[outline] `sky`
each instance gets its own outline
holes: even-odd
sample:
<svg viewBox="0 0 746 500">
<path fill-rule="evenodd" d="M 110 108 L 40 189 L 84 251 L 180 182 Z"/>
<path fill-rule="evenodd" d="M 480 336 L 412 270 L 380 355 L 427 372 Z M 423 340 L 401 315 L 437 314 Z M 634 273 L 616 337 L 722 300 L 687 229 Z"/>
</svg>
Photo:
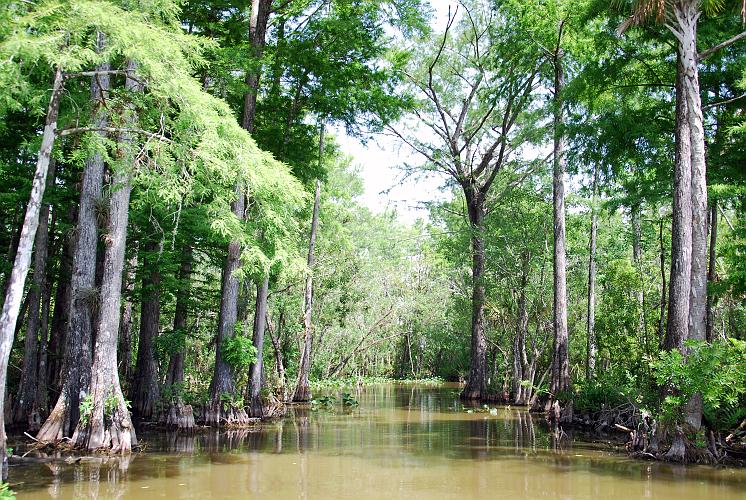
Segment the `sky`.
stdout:
<svg viewBox="0 0 746 500">
<path fill-rule="evenodd" d="M 375 213 L 380 213 L 388 208 L 396 209 L 399 220 L 406 223 L 412 223 L 419 218 L 428 220 L 427 209 L 423 206 L 424 202 L 449 199 L 449 193 L 442 190 L 445 179 L 442 175 L 433 173 L 405 179 L 401 168 L 405 162 L 411 165 L 423 163 L 423 158 L 413 153 L 396 138 L 386 135 L 378 135 L 370 137 L 364 145 L 359 139 L 347 136 L 343 129 L 337 129 L 336 134 L 343 152 L 351 156 L 354 164 L 360 165 L 365 188 L 365 192 L 360 201 Z M 443 30 L 448 18 L 449 6 L 454 9 L 456 2 L 451 0 L 430 0 L 435 13 L 430 24 L 436 32 Z"/>
<path fill-rule="evenodd" d="M 343 130 L 337 130 L 337 137 L 343 151 L 353 158 L 353 163 L 360 166 L 365 189 L 365 193 L 359 200 L 375 213 L 380 213 L 387 209 L 395 209 L 400 221 L 411 224 L 418 219 L 428 220 L 428 214 L 423 202 L 449 199 L 449 193 L 442 189 L 446 177 L 434 173 L 422 174 L 407 178 L 401 168 L 404 162 L 415 165 L 422 162 L 421 158 L 411 152 L 406 145 L 402 145 L 399 140 L 387 135 L 374 135 L 363 144 L 360 140 L 346 135 Z"/>
</svg>

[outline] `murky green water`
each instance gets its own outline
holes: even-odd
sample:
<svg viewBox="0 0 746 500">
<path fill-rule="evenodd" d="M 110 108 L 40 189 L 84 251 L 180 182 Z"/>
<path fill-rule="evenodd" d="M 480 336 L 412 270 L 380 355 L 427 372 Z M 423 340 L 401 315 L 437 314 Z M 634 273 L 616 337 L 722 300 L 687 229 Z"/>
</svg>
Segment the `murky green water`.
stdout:
<svg viewBox="0 0 746 500">
<path fill-rule="evenodd" d="M 256 430 L 225 433 L 210 431 L 191 436 L 142 434 L 140 438 L 148 443 L 147 450 L 126 460 L 85 458 L 77 463 L 60 462 L 11 465 L 10 480 L 19 498 L 177 498 L 364 499 L 564 498 L 621 499 L 644 498 L 685 500 L 698 498 L 723 499 L 746 498 L 746 470 L 675 466 L 630 460 L 607 444 L 587 442 L 578 437 L 557 447 L 536 418 L 519 409 L 500 408 L 497 414 L 461 412 L 455 388 L 394 385 L 366 387 L 357 396 L 361 406 L 350 412 L 327 413 L 297 409 L 282 421 Z"/>
</svg>

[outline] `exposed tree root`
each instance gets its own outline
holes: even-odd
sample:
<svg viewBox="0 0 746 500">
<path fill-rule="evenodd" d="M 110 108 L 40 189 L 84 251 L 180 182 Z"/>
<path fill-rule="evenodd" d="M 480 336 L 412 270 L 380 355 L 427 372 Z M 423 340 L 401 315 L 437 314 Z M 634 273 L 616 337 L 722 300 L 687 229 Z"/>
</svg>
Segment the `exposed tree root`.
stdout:
<svg viewBox="0 0 746 500">
<path fill-rule="evenodd" d="M 209 426 L 239 428 L 245 426 L 253 425 L 258 420 L 250 418 L 243 408 L 237 407 L 225 402 L 218 401 L 208 404 L 205 408 L 203 416 L 205 424 Z"/>
<path fill-rule="evenodd" d="M 129 453 L 137 443 L 136 435 L 124 397 L 118 384 L 107 386 L 101 383 L 93 385 L 92 395 L 93 407 L 90 413 L 81 418 L 72 439 L 76 446 L 92 451 L 107 450 L 113 453 Z M 98 376 L 94 372 L 94 382 L 98 381 Z"/>
<path fill-rule="evenodd" d="M 170 428 L 174 428 L 180 430 L 194 430 L 196 427 L 195 419 L 191 405 L 185 405 L 182 401 L 178 400 L 169 404 L 167 411 L 161 413 L 160 422 L 161 423 Z"/>
<path fill-rule="evenodd" d="M 60 395 L 54 408 L 46 420 L 37 434 L 36 439 L 41 442 L 48 443 L 59 442 L 65 435 L 69 435 L 69 405 L 66 397 L 64 391 Z"/>
<path fill-rule="evenodd" d="M 270 393 L 268 400 L 265 403 L 264 409 L 263 411 L 264 419 L 270 419 L 277 418 L 281 417 L 285 415 L 287 411 L 287 405 L 281 400 L 273 393 Z"/>
<path fill-rule="evenodd" d="M 628 437 L 625 447 L 632 457 L 643 459 L 688 464 L 707 464 L 728 463 L 742 465 L 742 458 L 738 449 L 732 446 L 718 433 L 709 429 L 704 431 L 705 446 L 699 446 L 690 438 L 686 429 L 678 425 L 672 428 L 664 428 L 647 412 L 639 408 L 632 401 L 619 406 L 602 410 L 594 414 L 576 415 L 572 423 L 580 426 L 591 427 L 597 432 L 612 430 L 624 432 Z"/>
<path fill-rule="evenodd" d="M 460 395 L 460 400 L 473 401 L 480 401 L 484 398 L 482 391 L 478 389 L 471 389 L 467 390 L 468 386 Z"/>
</svg>

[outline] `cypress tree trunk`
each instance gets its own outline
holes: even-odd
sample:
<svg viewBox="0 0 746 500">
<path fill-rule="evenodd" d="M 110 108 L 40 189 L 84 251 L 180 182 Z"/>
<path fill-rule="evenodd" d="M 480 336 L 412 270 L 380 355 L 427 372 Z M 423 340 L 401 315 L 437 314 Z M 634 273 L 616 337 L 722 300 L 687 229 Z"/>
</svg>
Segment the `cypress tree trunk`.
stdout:
<svg viewBox="0 0 746 500">
<path fill-rule="evenodd" d="M 261 60 L 266 42 L 266 32 L 273 0 L 252 0 L 252 6 L 251 11 L 249 41 L 252 47 L 256 61 Z M 257 98 L 261 73 L 260 66 L 258 68 L 247 72 L 245 80 L 248 90 L 244 97 L 244 105 L 242 119 L 242 125 L 249 133 L 253 132 Z"/>
<path fill-rule="evenodd" d="M 137 442 L 129 411 L 121 389 L 117 363 L 117 346 L 121 309 L 121 295 L 128 221 L 132 171 L 136 160 L 136 146 L 133 139 L 124 134 L 120 143 L 120 156 L 124 161 L 112 170 L 111 193 L 104 243 L 105 248 L 99 310 L 90 385 L 90 399 L 93 405 L 88 413 L 81 416 L 72 439 L 77 445 L 92 450 L 109 449 L 113 452 L 128 453 Z M 142 92 L 142 85 L 130 77 L 130 71 L 125 81 L 125 89 L 132 94 Z M 132 107 L 125 118 L 133 123 L 136 119 Z M 127 69 L 133 71 L 137 65 L 128 60 Z"/>
<path fill-rule="evenodd" d="M 134 321 L 133 306 L 131 295 L 135 288 L 136 270 L 138 261 L 136 244 L 132 256 L 127 264 L 127 274 L 124 289 L 125 296 L 122 308 L 122 314 L 118 344 L 118 354 L 120 379 L 125 383 L 131 382 L 132 376 L 133 325 Z"/>
<path fill-rule="evenodd" d="M 263 358 L 264 336 L 266 323 L 267 305 L 267 300 L 269 285 L 269 277 L 266 275 L 261 284 L 257 286 L 256 308 L 255 312 L 253 334 L 253 344 L 257 351 L 257 361 L 250 366 L 249 375 L 249 414 L 251 417 L 260 418 L 264 416 L 264 410 L 261 398 L 261 389 L 264 381 L 263 372 Z"/>
<path fill-rule="evenodd" d="M 669 288 L 668 321 L 664 349 L 681 349 L 688 335 L 689 306 L 691 285 L 692 212 L 691 181 L 691 167 L 690 124 L 688 120 L 688 103 L 684 96 L 684 77 L 683 56 L 679 55 L 679 61 L 677 70 L 676 95 L 676 155 L 675 159 L 672 234 L 672 255 Z M 680 53 L 683 47 L 679 47 Z"/>
<path fill-rule="evenodd" d="M 51 309 L 51 296 L 54 278 L 50 272 L 48 267 L 45 272 L 46 276 L 43 285 L 41 303 L 39 358 L 37 377 L 37 393 L 36 397 L 39 419 L 35 429 L 38 430 L 48 414 L 49 406 L 48 383 L 49 328 L 50 315 Z M 59 240 L 55 241 L 55 236 L 57 217 L 57 208 L 51 212 L 51 221 L 49 225 L 48 236 L 48 242 L 49 253 L 47 257 L 47 261 L 54 261 L 56 252 L 59 247 Z"/>
<path fill-rule="evenodd" d="M 595 328 L 595 304 L 597 237 L 598 216 L 596 206 L 597 202 L 598 179 L 599 173 L 598 166 L 594 166 L 593 186 L 590 237 L 589 250 L 588 292 L 587 315 L 587 347 L 586 370 L 586 379 L 591 380 L 595 378 L 595 369 L 597 353 L 597 344 Z"/>
<path fill-rule="evenodd" d="M 166 425 L 182 430 L 195 429 L 195 423 L 192 406 L 183 404 L 181 392 L 184 381 L 184 371 L 185 351 L 183 348 L 171 354 L 165 385 L 171 391 L 171 395 L 164 421 Z M 186 335 L 187 329 L 188 302 L 190 293 L 193 258 L 193 249 L 192 245 L 186 245 L 183 250 L 179 273 L 179 282 L 177 294 L 173 328 L 175 332 Z"/>
<path fill-rule="evenodd" d="M 220 399 L 221 394 L 235 394 L 235 385 L 231 368 L 222 360 L 222 343 L 224 339 L 232 337 L 238 315 L 239 283 L 234 275 L 240 264 L 240 243 L 232 240 L 229 244 L 222 277 L 221 300 L 218 334 L 216 340 L 216 361 L 210 389 L 210 400 L 205 411 L 205 422 L 210 425 L 219 425 L 224 422 L 235 425 L 246 423 L 246 415 L 243 409 L 224 406 Z M 257 60 L 261 58 L 265 44 L 266 29 L 271 11 L 272 0 L 252 0 L 249 38 Z M 249 133 L 253 132 L 257 98 L 261 68 L 246 71 L 247 92 L 244 97 L 244 105 L 241 124 Z M 244 219 L 245 200 L 242 186 L 238 183 L 235 188 L 236 200 L 233 205 L 233 212 L 240 219 Z"/>
<path fill-rule="evenodd" d="M 570 390 L 569 358 L 569 341 L 567 321 L 567 312 L 565 226 L 564 180 L 566 159 L 564 153 L 565 140 L 563 131 L 564 121 L 562 94 L 564 87 L 563 55 L 562 49 L 558 48 L 555 56 L 554 103 L 554 130 L 553 207 L 554 229 L 554 302 L 553 310 L 554 322 L 554 337 L 550 384 L 550 420 L 557 422 L 572 421 L 572 411 L 571 404 L 566 408 L 561 408 L 556 396 Z"/>
<path fill-rule="evenodd" d="M 297 384 L 293 397 L 293 401 L 298 402 L 305 402 L 310 400 L 311 396 L 309 385 L 309 375 L 311 364 L 312 332 L 312 311 L 313 281 L 312 277 L 314 261 L 314 252 L 317 234 L 321 187 L 321 182 L 317 179 L 316 184 L 308 255 L 307 259 L 308 273 L 306 279 L 304 299 L 304 313 L 303 317 L 304 331 L 304 338 L 299 367 L 299 372 Z M 320 140 L 320 150 L 323 150 L 323 125 L 322 127 L 322 137 Z"/>
<path fill-rule="evenodd" d="M 249 416 L 263 418 L 263 407 L 261 399 L 261 387 L 264 381 L 263 374 L 263 359 L 264 331 L 266 323 L 266 319 L 269 277 L 267 275 L 262 284 L 257 287 L 256 307 L 253 328 L 253 344 L 256 349 L 257 361 L 250 367 L 249 382 Z M 272 0 L 252 0 L 252 10 L 250 24 L 250 41 L 256 57 L 261 58 L 265 46 L 266 30 L 271 10 Z M 260 70 L 248 72 L 246 81 L 250 91 L 246 94 L 242 124 L 249 132 L 253 132 L 257 95 L 259 86 Z"/>
<path fill-rule="evenodd" d="M 280 341 L 281 331 L 279 327 L 276 331 L 270 316 L 268 313 L 266 320 L 268 332 L 272 343 L 275 357 L 275 365 L 280 386 L 280 397 L 283 402 L 287 399 L 287 385 L 282 346 Z M 279 325 L 281 326 L 283 321 L 282 313 L 280 313 Z"/>
<path fill-rule="evenodd" d="M 57 286 L 54 301 L 54 309 L 50 326 L 49 357 L 47 380 L 47 386 L 59 391 L 61 384 L 65 337 L 65 332 L 69 320 L 73 258 L 75 251 L 75 239 L 71 235 L 63 234 L 62 252 L 57 279 Z M 77 204 L 73 203 L 66 215 L 68 221 L 72 223 L 77 219 Z"/>
<path fill-rule="evenodd" d="M 484 237 L 484 195 L 472 186 L 465 188 L 471 234 L 472 270 L 472 305 L 471 328 L 471 358 L 469 378 L 460 398 L 471 400 L 480 400 L 486 397 L 486 341 L 484 325 L 484 313 L 485 291 L 484 278 L 485 260 Z"/>
<path fill-rule="evenodd" d="M 642 210 L 640 204 L 636 204 L 632 208 L 633 238 L 633 261 L 639 277 L 641 281 L 639 289 L 636 292 L 636 297 L 640 311 L 638 319 L 638 329 L 643 338 L 645 349 L 647 349 L 647 326 L 645 314 L 644 274 L 643 273 L 642 238 Z"/>
<path fill-rule="evenodd" d="M 514 404 L 523 405 L 527 403 L 526 395 L 526 388 L 522 384 L 526 379 L 528 368 L 525 345 L 526 336 L 528 324 L 528 314 L 526 302 L 526 291 L 528 279 L 529 265 L 530 258 L 528 252 L 524 251 L 521 257 L 521 278 L 518 302 L 518 311 L 515 337 L 513 347 L 513 382 Z"/>
<path fill-rule="evenodd" d="M 706 336 L 707 266 L 708 261 L 707 254 L 708 205 L 707 198 L 705 147 L 702 109 L 698 73 L 696 39 L 698 12 L 697 2 L 689 0 L 690 8 L 685 10 L 689 22 L 681 27 L 683 35 L 681 42 L 681 51 L 683 75 L 682 85 L 683 97 L 686 101 L 687 118 L 689 125 L 691 156 L 692 255 L 691 260 L 691 277 L 688 339 L 705 340 Z M 696 421 L 695 427 L 699 427 L 700 423 Z M 694 417 L 698 421 L 701 417 Z"/>
<path fill-rule="evenodd" d="M 30 265 L 32 250 L 39 219 L 39 214 L 43 197 L 47 182 L 47 172 L 49 167 L 56 131 L 60 99 L 63 88 L 63 77 L 61 69 L 56 70 L 43 133 L 29 200 L 26 211 L 12 270 L 8 280 L 0 321 L 0 418 L 5 416 L 5 397 L 7 378 L 7 368 L 26 278 Z M 4 479 L 7 475 L 7 465 L 5 423 L 4 417 L 0 423 L 0 450 L 1 474 Z"/>
<path fill-rule="evenodd" d="M 78 221 L 70 287 L 69 319 L 64 337 L 64 353 L 61 376 L 62 388 L 54 408 L 36 437 L 40 442 L 51 442 L 69 436 L 78 424 L 81 395 L 85 396 L 90 383 L 92 355 L 93 319 L 97 293 L 95 281 L 98 235 L 96 209 L 102 194 L 104 163 L 100 153 L 95 153 L 85 162 L 78 213 Z M 108 125 L 108 118 L 102 105 L 104 96 L 109 90 L 109 76 L 105 73 L 92 77 L 91 90 L 91 99 L 96 109 L 93 119 L 93 127 L 101 128 Z M 99 72 L 111 69 L 107 62 L 96 67 Z M 103 48 L 104 36 L 99 34 L 99 49 Z"/>
<path fill-rule="evenodd" d="M 38 430 L 48 414 L 49 405 L 48 396 L 48 385 L 47 381 L 48 367 L 49 327 L 49 322 L 51 302 L 51 287 L 52 289 L 51 276 L 45 282 L 42 294 L 42 299 L 40 325 L 40 334 L 39 355 L 36 396 L 38 420 L 35 420 L 34 432 Z"/>
<path fill-rule="evenodd" d="M 26 425 L 29 431 L 38 431 L 41 425 L 41 412 L 46 409 L 41 407 L 38 399 L 40 386 L 46 388 L 46 359 L 41 364 L 41 343 L 46 355 L 46 321 L 42 321 L 41 315 L 43 302 L 48 295 L 45 291 L 47 287 L 47 267 L 49 239 L 49 217 L 50 211 L 48 203 L 42 203 L 39 213 L 39 219 L 34 242 L 34 262 L 33 281 L 26 297 L 29 303 L 28 320 L 24 349 L 24 362 L 16 404 L 13 414 L 13 424 Z M 55 162 L 51 160 L 46 181 L 46 189 L 49 190 L 53 186 L 55 177 Z"/>
<path fill-rule="evenodd" d="M 709 259 L 708 282 L 711 286 L 717 279 L 716 259 L 717 255 L 716 252 L 718 225 L 717 201 L 712 199 L 710 211 L 710 236 Z M 709 343 L 714 340 L 714 296 L 710 293 L 707 298 L 707 312 L 706 316 L 707 320 L 706 339 Z"/>
<path fill-rule="evenodd" d="M 684 342 L 688 336 L 688 329 L 692 264 L 692 208 L 691 185 L 691 162 L 690 125 L 688 119 L 688 101 L 683 97 L 684 87 L 684 69 L 680 53 L 677 67 L 676 96 L 676 150 L 674 179 L 671 263 L 667 327 L 663 347 L 667 350 L 683 350 Z M 685 443 L 681 431 L 677 431 L 670 449 L 666 456 L 670 460 L 683 461 L 686 453 Z M 683 50 L 680 45 L 679 53 Z"/>
<path fill-rule="evenodd" d="M 701 12 L 699 3 L 695 0 L 686 0 L 677 16 L 680 24 L 680 54 L 682 73 L 682 96 L 685 100 L 689 127 L 691 154 L 691 208 L 692 212 L 691 269 L 691 280 L 687 339 L 703 341 L 706 339 L 707 267 L 707 237 L 708 213 L 704 129 L 698 72 L 697 25 Z M 693 430 L 700 430 L 702 418 L 702 396 L 697 392 L 687 405 L 685 421 Z"/>
<path fill-rule="evenodd" d="M 661 284 L 660 307 L 659 313 L 658 338 L 659 346 L 663 346 L 666 333 L 666 319 L 667 293 L 666 278 L 665 255 L 665 250 L 663 232 L 663 218 L 659 222 L 659 244 L 660 264 Z"/>
<path fill-rule="evenodd" d="M 144 246 L 143 266 L 146 271 L 142 284 L 142 294 L 138 348 L 132 395 L 132 401 L 133 413 L 138 419 L 145 420 L 153 417 L 156 405 L 160 398 L 160 390 L 157 364 L 154 356 L 153 345 L 159 331 L 160 321 L 160 273 L 157 260 L 154 256 L 158 251 L 158 242 L 148 241 Z"/>
<path fill-rule="evenodd" d="M 228 246 L 228 251 L 222 275 L 221 300 L 218 327 L 218 334 L 216 338 L 216 357 L 210 389 L 210 400 L 205 411 L 205 422 L 209 425 L 221 425 L 225 423 L 232 425 L 239 425 L 246 422 L 246 414 L 242 408 L 234 408 L 221 400 L 221 395 L 232 395 L 236 393 L 234 378 L 231 367 L 223 360 L 222 351 L 224 341 L 234 336 L 238 310 L 239 282 L 236 272 L 240 264 L 240 241 L 231 241 Z M 242 220 L 244 216 L 244 207 L 245 195 L 238 184 L 235 189 L 236 199 L 233 204 L 233 212 L 237 218 Z"/>
</svg>

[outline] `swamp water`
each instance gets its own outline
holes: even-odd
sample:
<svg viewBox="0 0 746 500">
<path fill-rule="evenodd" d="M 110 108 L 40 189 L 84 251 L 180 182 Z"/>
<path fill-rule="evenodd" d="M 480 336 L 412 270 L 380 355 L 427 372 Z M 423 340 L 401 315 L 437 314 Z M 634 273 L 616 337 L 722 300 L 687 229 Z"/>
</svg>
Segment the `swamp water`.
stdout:
<svg viewBox="0 0 746 500">
<path fill-rule="evenodd" d="M 457 389 L 451 386 L 379 385 L 363 388 L 357 395 L 359 408 L 329 412 L 295 408 L 283 420 L 249 431 L 220 432 L 208 431 L 192 435 L 144 433 L 138 437 L 147 444 L 146 451 L 124 459 L 99 458 L 10 465 L 10 481 L 19 498 L 171 498 L 365 499 L 438 499 L 493 498 L 634 499 L 746 499 L 746 470 L 674 465 L 631 460 L 611 444 L 586 442 L 579 437 L 564 440 L 558 448 L 536 417 L 519 408 L 498 408 L 497 414 L 462 412 Z"/>
</svg>

